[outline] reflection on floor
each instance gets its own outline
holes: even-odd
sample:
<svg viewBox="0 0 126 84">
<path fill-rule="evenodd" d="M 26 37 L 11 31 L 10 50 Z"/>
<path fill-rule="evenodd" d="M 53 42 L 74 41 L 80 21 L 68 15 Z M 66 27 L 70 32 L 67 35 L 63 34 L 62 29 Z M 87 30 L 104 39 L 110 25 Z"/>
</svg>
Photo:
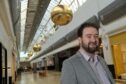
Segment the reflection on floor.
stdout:
<svg viewBox="0 0 126 84">
<path fill-rule="evenodd" d="M 123 79 L 114 79 L 116 80 L 116 84 L 126 84 L 126 80 L 125 79 L 121 80 Z"/>
<path fill-rule="evenodd" d="M 16 84 L 60 84 L 60 77 L 61 73 L 59 72 L 52 71 L 48 71 L 47 76 L 45 77 L 39 75 L 39 73 L 25 72 L 22 73 L 20 77 L 17 78 L 17 80 Z M 123 82 L 117 80 L 115 81 L 119 81 L 115 83 L 117 84 L 126 84 L 126 82 L 123 81 Z"/>
<path fill-rule="evenodd" d="M 60 84 L 60 72 L 48 71 L 48 72 L 46 77 L 39 76 L 39 74 L 38 73 L 26 72 L 22 73 L 20 77 L 18 77 L 16 84 Z"/>
</svg>

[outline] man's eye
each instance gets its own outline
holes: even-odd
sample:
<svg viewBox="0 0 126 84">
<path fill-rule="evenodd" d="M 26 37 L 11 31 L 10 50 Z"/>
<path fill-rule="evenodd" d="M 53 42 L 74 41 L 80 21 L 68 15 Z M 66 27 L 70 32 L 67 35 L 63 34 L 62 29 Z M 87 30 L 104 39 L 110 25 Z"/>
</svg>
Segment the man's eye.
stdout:
<svg viewBox="0 0 126 84">
<path fill-rule="evenodd" d="M 95 38 L 99 38 L 99 36 L 97 35 L 95 35 Z"/>
<path fill-rule="evenodd" d="M 85 37 L 89 38 L 93 38 L 91 37 L 95 38 L 99 38 L 99 36 L 97 35 L 88 35 Z"/>
<path fill-rule="evenodd" d="M 87 36 L 87 38 L 91 38 L 91 36 Z"/>
</svg>

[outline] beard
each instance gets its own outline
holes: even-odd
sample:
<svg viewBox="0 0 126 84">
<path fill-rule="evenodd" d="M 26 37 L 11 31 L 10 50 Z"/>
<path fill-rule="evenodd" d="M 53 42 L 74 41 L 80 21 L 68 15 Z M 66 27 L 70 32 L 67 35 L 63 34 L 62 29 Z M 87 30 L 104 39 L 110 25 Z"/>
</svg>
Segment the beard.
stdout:
<svg viewBox="0 0 126 84">
<path fill-rule="evenodd" d="M 99 48 L 99 47 L 96 42 L 89 42 L 86 46 L 86 44 L 82 42 L 82 48 L 87 52 L 93 54 L 100 49 Z M 96 45 L 95 47 L 90 47 L 91 44 Z"/>
</svg>

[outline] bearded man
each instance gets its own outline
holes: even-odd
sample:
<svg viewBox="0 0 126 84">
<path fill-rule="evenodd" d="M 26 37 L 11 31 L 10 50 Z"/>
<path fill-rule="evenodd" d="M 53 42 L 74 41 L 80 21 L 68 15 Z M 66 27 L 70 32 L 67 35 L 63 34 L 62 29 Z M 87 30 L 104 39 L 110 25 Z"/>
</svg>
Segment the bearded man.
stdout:
<svg viewBox="0 0 126 84">
<path fill-rule="evenodd" d="M 99 30 L 98 32 L 99 27 L 96 25 L 92 23 L 84 23 L 79 27 L 78 32 L 78 39 L 80 44 L 80 48 L 77 53 L 66 60 L 63 63 L 62 71 L 61 76 L 61 84 L 115 84 L 115 82 L 110 71 L 109 70 L 107 65 L 103 58 L 97 54 L 99 47 Z"/>
</svg>

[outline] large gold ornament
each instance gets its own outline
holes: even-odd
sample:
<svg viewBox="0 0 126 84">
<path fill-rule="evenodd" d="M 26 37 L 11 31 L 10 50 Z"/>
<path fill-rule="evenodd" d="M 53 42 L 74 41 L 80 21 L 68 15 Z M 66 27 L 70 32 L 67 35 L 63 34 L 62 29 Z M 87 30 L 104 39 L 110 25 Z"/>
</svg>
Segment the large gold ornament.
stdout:
<svg viewBox="0 0 126 84">
<path fill-rule="evenodd" d="M 65 5 L 58 5 L 55 7 L 54 8 L 51 13 L 51 18 L 54 23 L 54 24 L 62 26 L 62 25 L 66 25 L 67 24 L 72 20 L 73 16 L 72 10 L 70 9 L 71 8 Z"/>
<path fill-rule="evenodd" d="M 40 44 L 36 44 L 33 46 L 33 50 L 36 52 L 40 51 L 41 49 L 41 45 Z"/>
<path fill-rule="evenodd" d="M 27 55 L 29 56 L 27 57 L 31 57 L 33 54 L 33 53 L 31 50 L 30 53 L 29 51 Z"/>
</svg>

